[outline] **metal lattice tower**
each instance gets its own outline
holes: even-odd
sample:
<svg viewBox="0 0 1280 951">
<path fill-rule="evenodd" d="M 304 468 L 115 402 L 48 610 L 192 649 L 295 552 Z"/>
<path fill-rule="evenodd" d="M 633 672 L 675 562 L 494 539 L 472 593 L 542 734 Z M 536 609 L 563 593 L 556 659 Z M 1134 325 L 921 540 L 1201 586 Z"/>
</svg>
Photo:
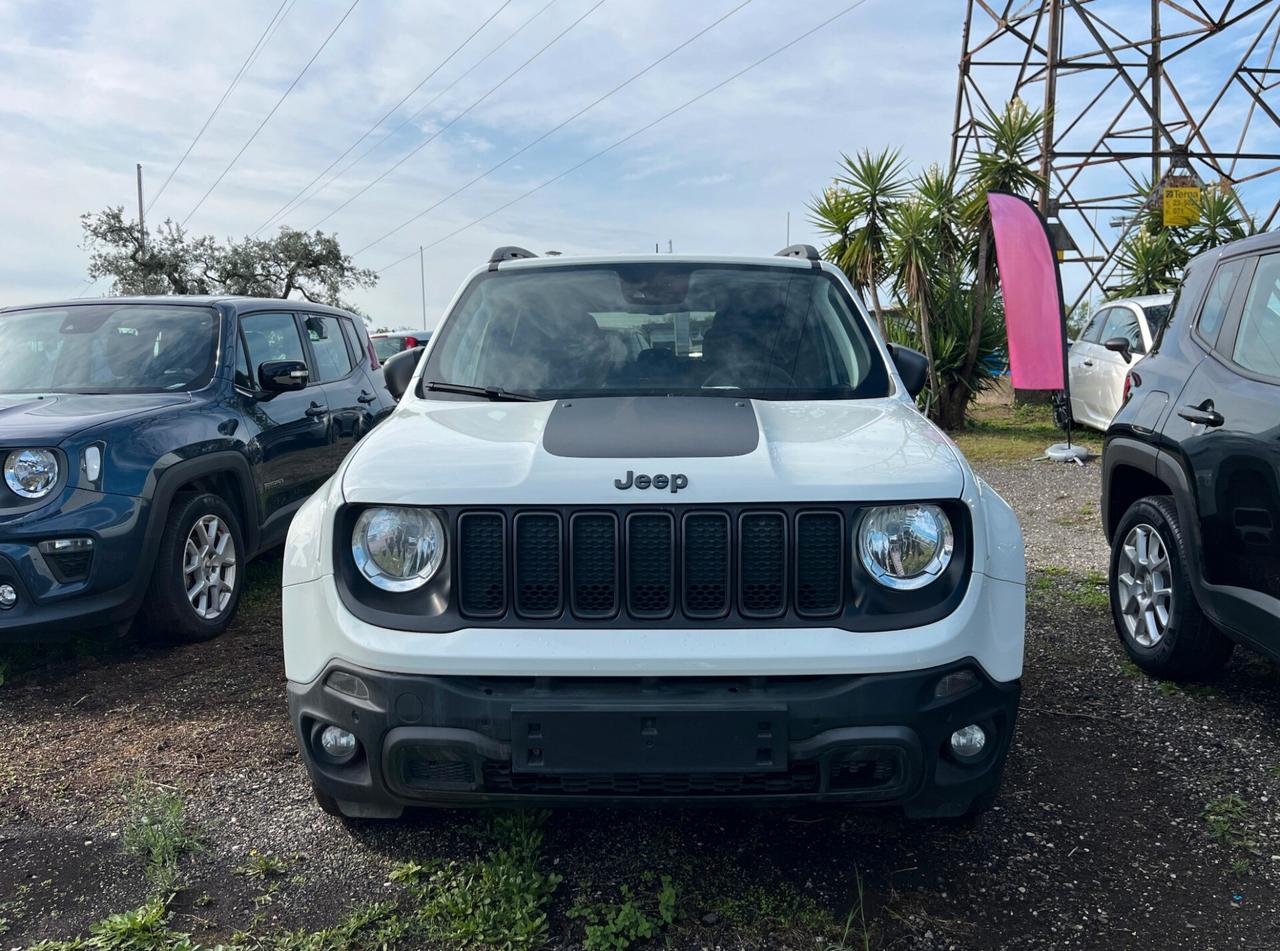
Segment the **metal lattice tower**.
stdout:
<svg viewBox="0 0 1280 951">
<path fill-rule="evenodd" d="M 1133 204 L 1145 182 L 1160 183 L 1172 174 L 1232 186 L 1262 231 L 1274 226 L 1280 211 L 1280 68 L 1273 66 L 1280 37 L 1280 0 L 967 0 L 951 150 L 952 167 L 986 145 L 977 122 L 1017 98 L 1047 114 L 1039 168 L 1049 185 L 1040 196 L 1041 211 L 1061 224 L 1070 241 L 1061 240 L 1069 308 L 1106 287 L 1114 271 L 1118 248 L 1132 223 Z"/>
</svg>

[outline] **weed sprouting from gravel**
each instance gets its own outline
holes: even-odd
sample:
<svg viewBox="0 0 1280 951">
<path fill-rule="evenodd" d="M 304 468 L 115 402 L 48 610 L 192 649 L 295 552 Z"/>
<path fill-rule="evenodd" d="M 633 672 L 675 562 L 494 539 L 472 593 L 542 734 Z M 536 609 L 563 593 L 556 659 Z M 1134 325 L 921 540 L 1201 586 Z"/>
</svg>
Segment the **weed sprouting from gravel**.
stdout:
<svg viewBox="0 0 1280 951">
<path fill-rule="evenodd" d="M 198 836 L 186 819 L 183 799 L 177 791 L 151 784 L 138 776 L 126 790 L 127 816 L 122 837 L 125 851 L 143 860 L 146 877 L 155 895 L 165 896 L 176 890 L 180 883 L 179 861 L 185 855 L 201 848 Z"/>
<path fill-rule="evenodd" d="M 258 879 L 263 880 L 283 876 L 287 870 L 288 864 L 285 860 L 271 853 L 262 853 L 255 849 L 251 849 L 243 863 L 235 869 L 236 873 L 251 879 Z"/>
<path fill-rule="evenodd" d="M 585 934 L 583 945 L 584 951 L 626 951 L 638 942 L 656 938 L 677 919 L 680 891 L 670 875 L 660 875 L 658 890 L 652 899 L 638 897 L 628 885 L 621 885 L 621 901 L 614 903 L 601 903 L 577 902 L 569 912 L 569 918 L 583 921 Z M 641 877 L 644 884 L 653 885 L 654 873 L 646 872 Z"/>
<path fill-rule="evenodd" d="M 1249 845 L 1247 830 L 1249 803 L 1237 793 L 1231 792 L 1212 801 L 1207 805 L 1204 814 L 1210 836 L 1217 842 L 1230 847 L 1245 846 Z"/>
</svg>

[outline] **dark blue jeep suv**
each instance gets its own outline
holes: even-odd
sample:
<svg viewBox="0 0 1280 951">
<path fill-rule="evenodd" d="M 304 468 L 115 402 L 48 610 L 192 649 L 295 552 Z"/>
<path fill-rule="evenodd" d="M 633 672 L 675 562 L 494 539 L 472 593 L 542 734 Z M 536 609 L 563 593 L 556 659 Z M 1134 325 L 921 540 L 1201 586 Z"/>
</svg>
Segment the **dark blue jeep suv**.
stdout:
<svg viewBox="0 0 1280 951">
<path fill-rule="evenodd" d="M 335 470 L 349 448 L 393 407 L 362 320 L 337 308 L 276 299 L 186 297 L 140 297 L 0 309 L 0 640 L 33 640 L 140 621 L 139 632 L 162 640 L 193 641 L 215 637 L 228 626 L 240 598 L 246 563 L 252 556 L 283 542 L 292 514 Z"/>
</svg>

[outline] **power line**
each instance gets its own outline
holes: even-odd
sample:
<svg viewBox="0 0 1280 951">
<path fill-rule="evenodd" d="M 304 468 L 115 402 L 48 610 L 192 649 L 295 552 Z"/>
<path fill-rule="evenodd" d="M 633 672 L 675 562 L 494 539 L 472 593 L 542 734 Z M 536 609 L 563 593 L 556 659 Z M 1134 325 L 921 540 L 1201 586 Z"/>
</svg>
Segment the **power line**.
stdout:
<svg viewBox="0 0 1280 951">
<path fill-rule="evenodd" d="M 325 191 L 327 188 L 378 149 L 389 139 L 406 126 L 415 121 L 440 98 L 448 92 L 512 40 L 557 1 L 549 0 L 542 7 L 470 67 L 437 93 L 412 115 L 387 132 L 376 142 L 331 177 L 310 195 L 293 206 L 292 211 L 296 210 Z M 255 235 L 270 223 L 270 219 L 254 232 Z"/>
<path fill-rule="evenodd" d="M 348 18 L 360 0 L 353 0 L 350 6 L 278 100 L 226 167 L 218 176 L 183 220 L 181 224 L 185 225 L 212 193 L 255 139 L 300 81 L 321 53 Z"/>
<path fill-rule="evenodd" d="M 363 142 L 384 122 L 398 110 L 460 52 L 477 35 L 514 0 L 505 0 L 494 11 L 407 93 L 378 119 L 358 138 L 284 205 L 253 232 L 255 236 L 278 218 L 304 202 L 299 201 L 317 182 Z"/>
<path fill-rule="evenodd" d="M 501 88 L 522 71 L 602 5 L 607 0 L 597 0 L 589 8 L 532 55 L 481 96 L 456 115 L 421 143 L 343 202 L 312 225 L 310 230 L 319 226 L 347 207 L 410 159 Z"/>
<path fill-rule="evenodd" d="M 273 32 L 273 27 L 284 18 L 280 15 L 290 0 L 282 0 L 271 20 L 264 29 L 211 112 L 175 166 L 146 206 L 145 211 L 149 212 L 151 208 L 160 197 L 190 154 L 222 107 L 230 96 L 249 67 L 259 50 L 268 40 L 268 34 Z"/>
<path fill-rule="evenodd" d="M 424 251 L 451 239 L 573 173 L 591 162 L 651 129 L 662 122 L 712 94 L 745 74 L 796 45 L 864 4 L 868 0 L 857 0 L 821 22 L 707 89 L 591 155 L 565 170 L 433 242 L 422 246 Z M 381 274 L 420 253 L 416 250 L 378 269 L 377 273 Z"/>
<path fill-rule="evenodd" d="M 576 112 L 485 171 L 360 249 L 354 255 L 361 254 L 402 230 L 520 156 L 641 77 L 715 28 L 749 4 L 753 0 L 744 0 L 667 52 L 610 89 Z"/>
</svg>

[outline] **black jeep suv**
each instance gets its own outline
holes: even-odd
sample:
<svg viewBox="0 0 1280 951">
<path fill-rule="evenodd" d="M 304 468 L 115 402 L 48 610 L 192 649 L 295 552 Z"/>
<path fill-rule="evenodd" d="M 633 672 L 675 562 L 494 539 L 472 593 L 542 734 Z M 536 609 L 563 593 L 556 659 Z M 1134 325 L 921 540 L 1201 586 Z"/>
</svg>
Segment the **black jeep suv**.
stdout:
<svg viewBox="0 0 1280 951">
<path fill-rule="evenodd" d="M 194 297 L 139 297 L 0 309 L 0 642 L 48 638 L 126 624 L 140 614 L 140 634 L 186 642 L 214 637 L 228 625 L 239 601 L 247 559 L 282 542 L 294 511 L 332 474 L 353 444 L 393 407 L 363 322 L 346 311 L 299 301 Z"/>
<path fill-rule="evenodd" d="M 1123 645 L 1136 663 L 1157 676 L 1198 680 L 1219 671 L 1237 641 L 1280 660 L 1280 231 L 1239 241 L 1198 256 L 1190 263 L 1168 324 L 1149 355 L 1129 371 L 1124 403 L 1107 432 L 1103 461 L 1103 519 L 1111 547 L 1110 594 L 1114 622 Z"/>
</svg>

